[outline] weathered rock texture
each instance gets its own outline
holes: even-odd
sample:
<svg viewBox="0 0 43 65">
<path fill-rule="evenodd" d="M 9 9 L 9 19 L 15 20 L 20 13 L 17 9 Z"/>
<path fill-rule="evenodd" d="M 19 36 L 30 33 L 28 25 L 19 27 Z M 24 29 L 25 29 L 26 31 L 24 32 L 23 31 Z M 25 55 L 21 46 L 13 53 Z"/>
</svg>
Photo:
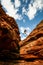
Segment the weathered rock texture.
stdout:
<svg viewBox="0 0 43 65">
<path fill-rule="evenodd" d="M 39 58 L 43 59 L 43 19 L 36 27 L 30 34 L 27 38 L 19 43 L 20 47 L 20 56 L 24 58 L 24 59 L 28 59 L 31 58 L 29 59 L 35 58 Z"/>
<path fill-rule="evenodd" d="M 0 57 L 6 57 L 10 58 L 8 57 L 13 58 L 17 58 L 19 56 L 17 56 L 19 53 L 19 44 L 18 44 L 20 40 L 20 35 L 17 23 L 16 22 L 12 17 L 8 16 L 2 8 L 1 4 L 0 6 Z"/>
</svg>

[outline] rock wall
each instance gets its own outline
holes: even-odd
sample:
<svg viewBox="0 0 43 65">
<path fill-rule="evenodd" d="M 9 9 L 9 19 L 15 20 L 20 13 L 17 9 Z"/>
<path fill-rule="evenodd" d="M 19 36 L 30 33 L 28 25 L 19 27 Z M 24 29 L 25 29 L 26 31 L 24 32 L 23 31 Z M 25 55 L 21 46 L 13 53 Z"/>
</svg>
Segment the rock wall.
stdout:
<svg viewBox="0 0 43 65">
<path fill-rule="evenodd" d="M 20 60 L 21 58 L 24 59 L 33 59 L 34 57 L 34 59 L 38 58 L 39 60 L 39 58 L 43 59 L 43 19 L 36 27 L 30 34 L 27 38 L 22 41 L 21 39 L 20 41 L 20 35 L 18 26 L 15 20 L 13 20 L 15 19 L 6 14 L 4 10 L 3 11 L 1 4 L 0 6 L 0 56 L 1 60 L 3 58 L 7 59 L 6 58 L 10 59 L 8 58 L 13 59 L 15 59 L 19 57 L 20 54 Z M 19 51 L 20 51 L 20 52 L 19 53 Z"/>
<path fill-rule="evenodd" d="M 19 44 L 18 44 L 20 40 L 20 35 L 18 26 L 15 20 L 13 20 L 15 19 L 11 17 L 6 14 L 4 10 L 3 11 L 1 4 L 0 7 L 0 56 L 2 57 L 3 56 L 4 57 L 5 56 L 9 58 L 9 57 L 12 58 L 14 57 L 15 58 L 19 57 L 16 55 L 19 55 L 19 51 L 20 47 L 19 49 Z"/>
<path fill-rule="evenodd" d="M 19 43 L 20 47 L 20 53 L 21 57 L 26 58 L 24 59 L 33 58 L 43 58 L 43 19 L 36 27 L 30 34 L 27 38 Z"/>
</svg>

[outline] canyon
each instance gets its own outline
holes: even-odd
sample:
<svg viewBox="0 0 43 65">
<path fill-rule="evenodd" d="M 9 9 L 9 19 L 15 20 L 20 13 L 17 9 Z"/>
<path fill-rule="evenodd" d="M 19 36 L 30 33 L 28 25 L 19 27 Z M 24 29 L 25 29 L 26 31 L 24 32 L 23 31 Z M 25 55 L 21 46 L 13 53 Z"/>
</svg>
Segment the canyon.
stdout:
<svg viewBox="0 0 43 65">
<path fill-rule="evenodd" d="M 20 36 L 19 28 L 18 25 L 13 17 L 11 17 L 5 13 L 5 11 L 3 10 L 2 5 L 0 4 L 0 60 L 3 60 L 2 62 L 0 61 L 0 63 L 1 65 L 5 64 L 6 65 L 6 63 L 7 63 L 8 65 L 12 65 L 13 64 L 13 65 L 15 64 L 16 65 L 18 64 L 18 65 L 22 65 L 23 64 L 23 65 L 32 65 L 33 64 L 33 65 L 43 65 L 43 20 L 42 21 L 40 21 L 40 23 L 36 27 L 24 40 L 21 40 Z M 17 64 L 14 63 L 14 62 L 4 62 L 4 60 L 8 59 L 7 60 L 12 60 L 15 61 Z M 27 62 L 27 60 L 29 61 Z M 19 63 L 19 64 L 18 63 Z"/>
</svg>

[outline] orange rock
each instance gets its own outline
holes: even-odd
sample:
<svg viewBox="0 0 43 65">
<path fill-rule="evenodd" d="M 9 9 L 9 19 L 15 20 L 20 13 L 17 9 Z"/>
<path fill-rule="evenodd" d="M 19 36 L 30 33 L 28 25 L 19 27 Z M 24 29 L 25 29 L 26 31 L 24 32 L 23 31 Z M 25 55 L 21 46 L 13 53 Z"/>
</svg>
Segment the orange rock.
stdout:
<svg viewBox="0 0 43 65">
<path fill-rule="evenodd" d="M 22 54 L 22 57 L 26 59 L 33 58 L 43 58 L 43 19 L 36 27 L 30 34 L 27 38 L 22 41 L 21 40 L 19 44 L 20 46 L 20 57 Z"/>
<path fill-rule="evenodd" d="M 7 56 L 7 54 L 11 57 L 12 56 L 13 57 L 13 54 L 12 53 L 14 53 L 14 58 L 17 58 L 17 56 L 19 54 L 19 50 L 20 48 L 19 48 L 19 44 L 18 44 L 20 40 L 20 33 L 19 33 L 19 29 L 17 24 L 16 21 L 14 20 L 15 19 L 7 15 L 3 9 L 2 9 L 2 6 L 0 5 L 0 53 L 1 55 L 0 56 L 3 54 L 3 55 L 6 55 Z M 7 53 L 5 54 L 5 52 L 1 52 L 4 51 L 4 50 L 7 51 L 8 50 L 9 51 L 9 54 Z M 11 56 L 9 54 L 11 53 L 12 54 Z M 12 52 L 12 53 L 11 52 Z"/>
</svg>

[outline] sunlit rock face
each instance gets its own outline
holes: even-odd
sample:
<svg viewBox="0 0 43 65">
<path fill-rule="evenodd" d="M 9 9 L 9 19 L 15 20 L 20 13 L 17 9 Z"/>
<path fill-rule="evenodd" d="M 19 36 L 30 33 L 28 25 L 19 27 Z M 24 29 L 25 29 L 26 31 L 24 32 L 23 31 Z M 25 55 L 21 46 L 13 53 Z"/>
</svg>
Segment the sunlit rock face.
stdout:
<svg viewBox="0 0 43 65">
<path fill-rule="evenodd" d="M 23 59 L 36 58 L 42 58 L 43 60 L 43 19 L 36 27 L 30 34 L 27 38 L 19 43 L 20 47 L 20 53 L 21 57 L 25 58 Z"/>
<path fill-rule="evenodd" d="M 20 44 L 18 44 L 20 40 L 20 35 L 17 23 L 16 22 L 12 17 L 8 16 L 2 8 L 1 4 L 0 6 L 0 56 L 2 57 L 3 56 L 4 57 L 5 56 L 9 58 L 9 57 L 12 58 L 17 58 L 19 54 L 19 48 L 20 50 L 19 45 Z"/>
</svg>

